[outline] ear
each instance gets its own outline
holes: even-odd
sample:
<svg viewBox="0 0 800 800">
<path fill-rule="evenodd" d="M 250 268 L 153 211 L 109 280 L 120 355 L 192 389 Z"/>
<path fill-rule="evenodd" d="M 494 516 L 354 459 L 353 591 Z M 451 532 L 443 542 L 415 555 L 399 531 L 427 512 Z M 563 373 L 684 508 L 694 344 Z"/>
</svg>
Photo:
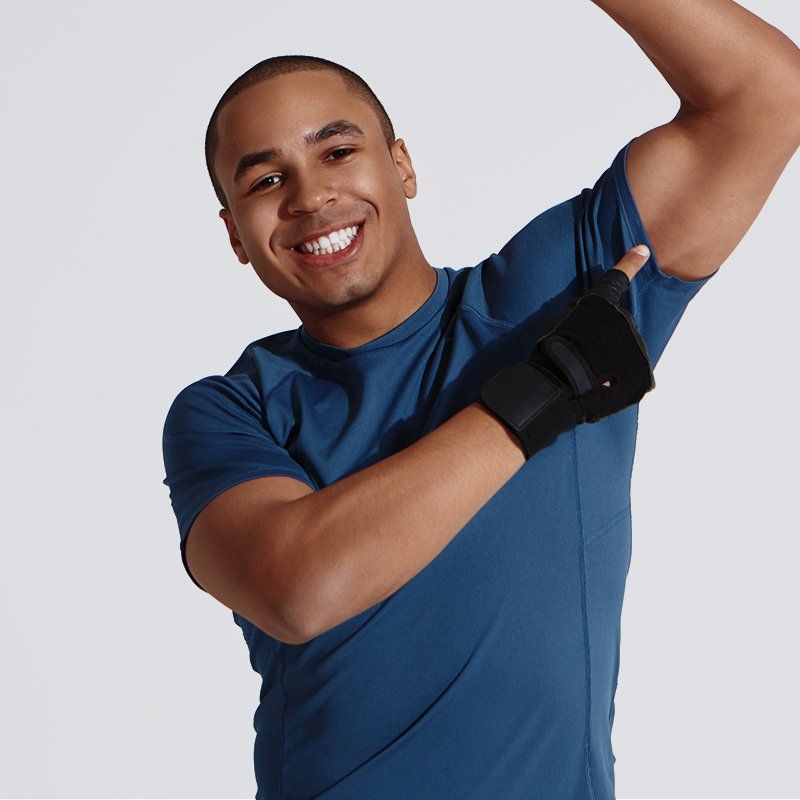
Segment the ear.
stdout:
<svg viewBox="0 0 800 800">
<path fill-rule="evenodd" d="M 397 139 L 391 149 L 392 157 L 394 166 L 397 171 L 404 189 L 405 196 L 410 199 L 416 196 L 417 192 L 417 185 L 416 176 L 411 163 L 411 159 L 407 149 L 405 143 L 402 139 Z"/>
<path fill-rule="evenodd" d="M 219 215 L 223 220 L 226 226 L 228 232 L 230 243 L 237 257 L 241 264 L 249 264 L 249 259 L 239 238 L 235 222 L 229 210 L 224 208 L 219 210 Z"/>
</svg>

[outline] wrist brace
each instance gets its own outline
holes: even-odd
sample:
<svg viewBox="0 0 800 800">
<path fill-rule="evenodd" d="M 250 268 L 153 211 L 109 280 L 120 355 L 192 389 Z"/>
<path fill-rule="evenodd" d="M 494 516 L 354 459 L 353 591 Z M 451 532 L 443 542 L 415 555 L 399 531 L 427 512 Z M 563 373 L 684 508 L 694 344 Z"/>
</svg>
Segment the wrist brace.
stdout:
<svg viewBox="0 0 800 800">
<path fill-rule="evenodd" d="M 500 371 L 485 384 L 477 401 L 502 421 L 519 440 L 528 458 L 551 443 L 563 432 L 585 422 L 595 422 L 637 402 L 656 385 L 646 346 L 629 312 L 617 304 L 631 282 L 622 270 L 612 268 L 606 272 L 592 288 L 570 304 L 550 322 L 538 340 L 529 361 L 512 365 Z"/>
</svg>

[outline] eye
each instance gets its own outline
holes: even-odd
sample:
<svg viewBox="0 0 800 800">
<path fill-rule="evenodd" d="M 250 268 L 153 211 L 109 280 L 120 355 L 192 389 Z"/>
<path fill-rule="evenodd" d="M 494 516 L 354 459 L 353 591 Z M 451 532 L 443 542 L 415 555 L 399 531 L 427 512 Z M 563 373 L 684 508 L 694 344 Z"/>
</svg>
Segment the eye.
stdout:
<svg viewBox="0 0 800 800">
<path fill-rule="evenodd" d="M 273 178 L 277 178 L 277 175 L 269 175 L 261 181 L 254 186 L 252 191 L 255 191 L 263 187 L 267 188 L 271 188 L 272 184 L 267 184 L 267 181 Z"/>
<path fill-rule="evenodd" d="M 336 150 L 332 151 L 329 155 L 333 155 L 336 153 L 341 153 L 343 152 L 347 154 L 354 151 L 355 148 L 337 148 Z"/>
<path fill-rule="evenodd" d="M 267 176 L 259 182 L 253 187 L 252 191 L 256 191 L 263 188 L 272 188 L 275 184 L 266 183 L 271 179 L 280 177 L 274 174 Z M 355 148 L 338 148 L 329 154 L 329 157 L 339 153 L 343 153 L 346 155 L 355 151 Z M 341 160 L 338 156 L 335 160 Z"/>
</svg>

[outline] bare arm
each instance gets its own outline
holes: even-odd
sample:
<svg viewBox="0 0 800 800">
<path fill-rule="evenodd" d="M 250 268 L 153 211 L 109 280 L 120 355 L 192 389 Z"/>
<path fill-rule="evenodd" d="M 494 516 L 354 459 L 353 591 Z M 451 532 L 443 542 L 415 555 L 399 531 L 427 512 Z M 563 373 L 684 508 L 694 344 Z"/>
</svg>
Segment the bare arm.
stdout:
<svg viewBox="0 0 800 800">
<path fill-rule="evenodd" d="M 631 190 L 663 272 L 687 280 L 701 279 L 715 271 L 731 254 L 759 214 L 779 178 L 800 144 L 800 49 L 782 32 L 731 0 L 593 0 L 631 35 L 681 100 L 679 113 L 669 122 L 639 136 L 630 145 L 627 167 Z"/>
<path fill-rule="evenodd" d="M 291 644 L 303 643 L 377 603 L 406 583 L 436 556 L 490 498 L 525 462 L 524 450 L 515 436 L 483 406 L 474 402 L 409 447 L 314 492 L 305 482 L 286 476 L 262 477 L 240 483 L 212 499 L 196 518 L 186 543 L 187 562 L 195 579 L 204 590 L 278 640 Z"/>
<path fill-rule="evenodd" d="M 304 642 L 380 602 L 420 572 L 453 538 L 478 511 L 526 462 L 519 441 L 485 409 L 474 402 L 408 447 L 371 466 L 281 506 L 279 526 L 293 544 L 292 569 L 287 579 L 296 592 L 286 600 L 286 615 Z"/>
</svg>

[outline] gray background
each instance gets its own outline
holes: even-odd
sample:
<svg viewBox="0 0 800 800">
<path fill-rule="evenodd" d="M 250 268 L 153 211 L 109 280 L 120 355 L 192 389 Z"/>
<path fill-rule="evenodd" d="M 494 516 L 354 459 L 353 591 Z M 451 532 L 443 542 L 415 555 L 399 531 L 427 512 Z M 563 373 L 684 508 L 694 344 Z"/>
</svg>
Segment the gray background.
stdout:
<svg viewBox="0 0 800 800">
<path fill-rule="evenodd" d="M 411 154 L 421 188 L 410 209 L 426 257 L 435 266 L 472 266 L 497 249 L 536 214 L 592 185 L 626 141 L 673 118 L 678 98 L 624 30 L 588 0 L 544 4 L 355 3 L 4 3 L 2 33 L 2 313 L 3 539 L 0 794 L 22 797 L 253 797 L 252 724 L 260 684 L 229 610 L 194 587 L 180 566 L 177 528 L 163 480 L 160 436 L 165 412 L 178 390 L 204 375 L 225 373 L 247 342 L 300 324 L 286 302 L 271 294 L 230 249 L 202 157 L 206 123 L 221 93 L 242 71 L 269 55 L 303 53 L 327 57 L 359 72 L 380 97 Z M 642 401 L 633 493 L 634 546 L 623 615 L 622 659 L 614 733 L 619 797 L 798 797 L 798 674 L 797 377 L 786 366 L 796 360 L 799 160 L 795 157 L 736 252 L 690 305 L 657 369 L 658 389 Z M 750 0 L 744 5 L 800 43 L 800 4 L 789 0 Z"/>
</svg>

